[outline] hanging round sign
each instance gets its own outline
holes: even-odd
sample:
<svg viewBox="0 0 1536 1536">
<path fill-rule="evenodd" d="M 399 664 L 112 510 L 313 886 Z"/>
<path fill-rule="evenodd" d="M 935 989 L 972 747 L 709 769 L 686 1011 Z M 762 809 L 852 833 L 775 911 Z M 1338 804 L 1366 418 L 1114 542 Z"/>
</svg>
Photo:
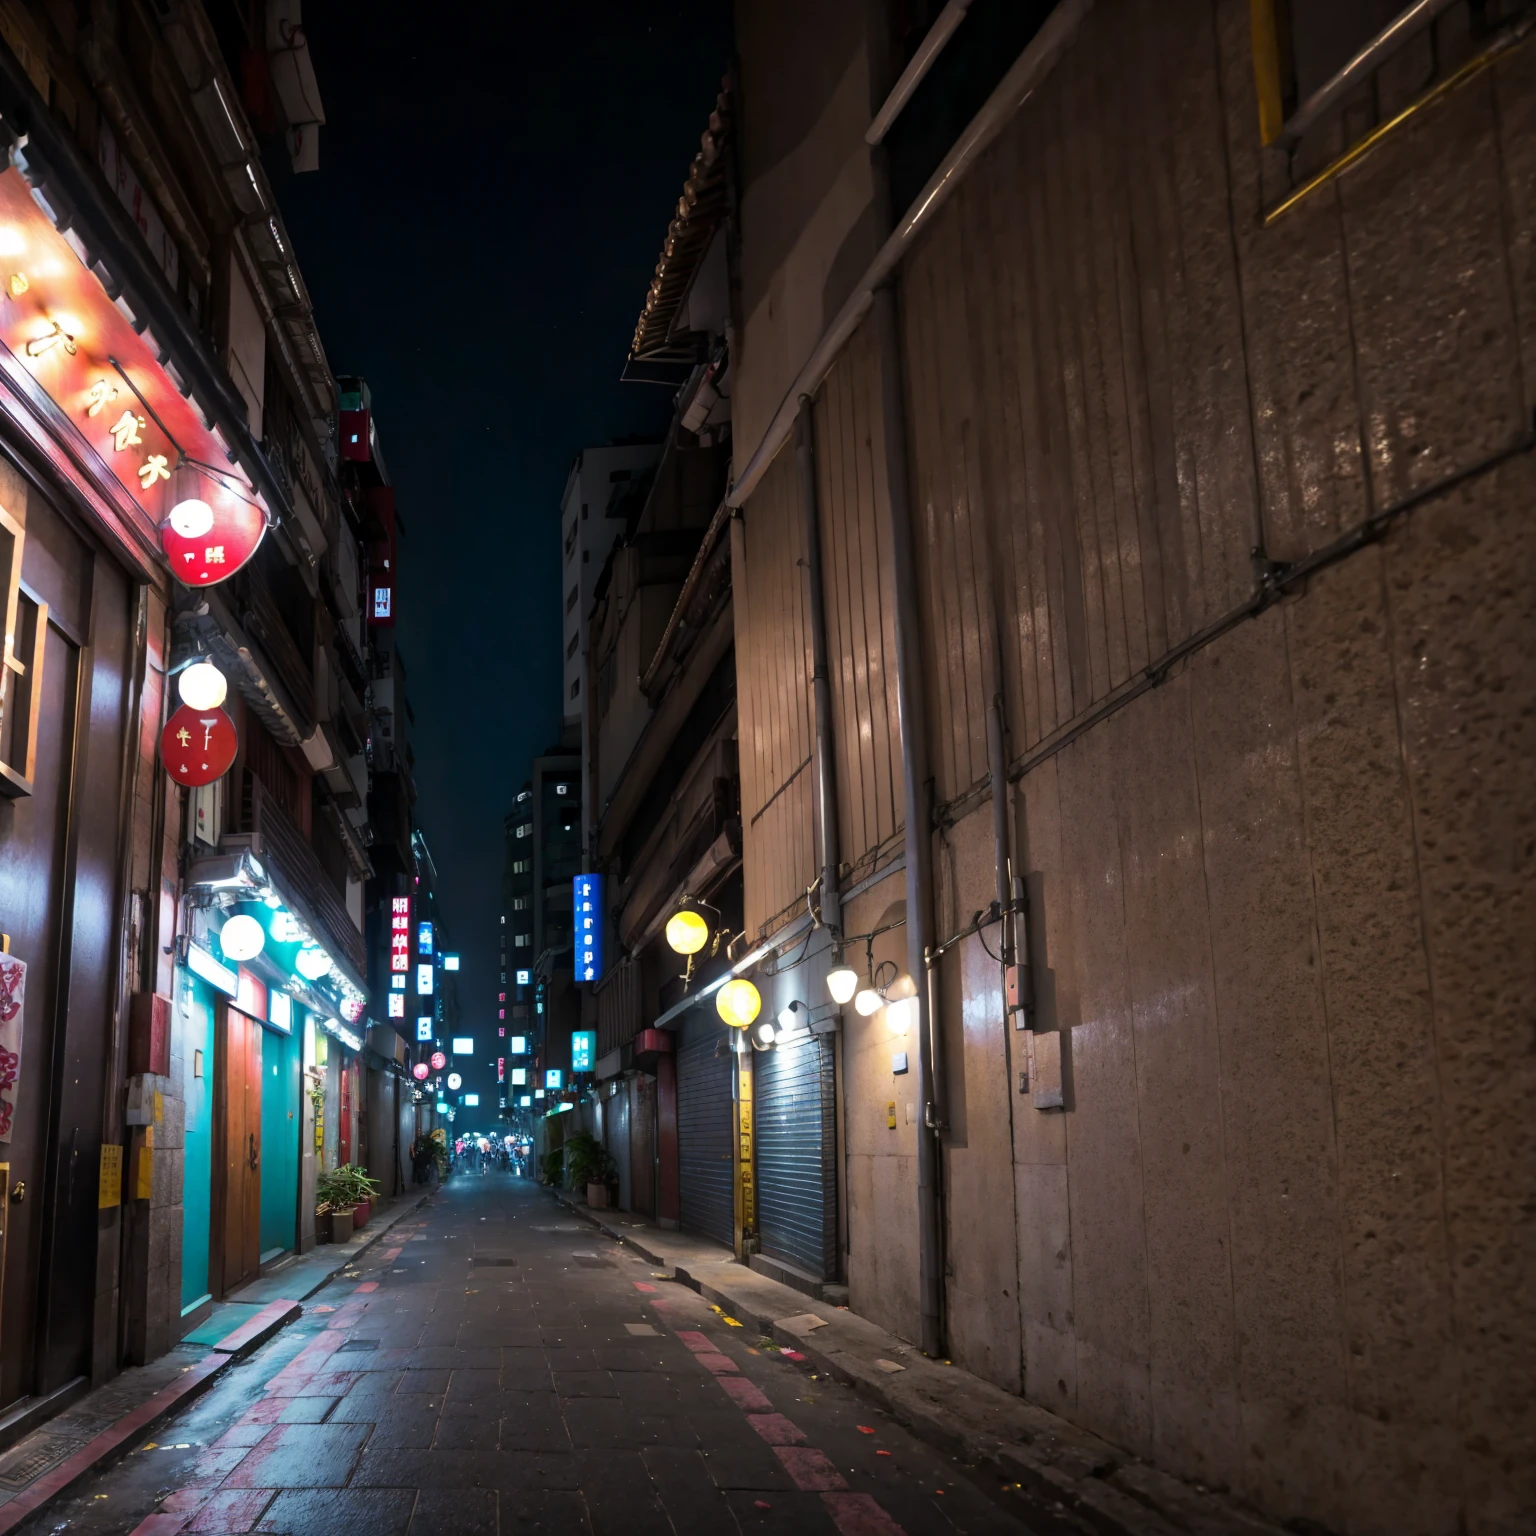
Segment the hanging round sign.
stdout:
<svg viewBox="0 0 1536 1536">
<path fill-rule="evenodd" d="M 429 1069 L 426 1063 L 417 1063 L 413 1069 L 413 1074 L 417 1081 L 425 1081 L 429 1074 Z"/>
<path fill-rule="evenodd" d="M 199 487 L 199 493 L 177 502 L 161 526 L 161 544 L 176 580 L 190 587 L 209 586 L 229 578 L 253 556 L 266 530 L 266 517 L 261 508 L 212 485 Z"/>
<path fill-rule="evenodd" d="M 220 708 L 199 711 L 183 705 L 172 714 L 163 729 L 160 745 L 162 760 L 170 777 L 183 786 L 196 787 L 210 784 L 228 771 L 236 755 L 238 741 L 236 729 L 229 715 Z"/>
<path fill-rule="evenodd" d="M 439 1051 L 433 1053 L 430 1059 L 432 1069 L 436 1071 L 441 1071 L 446 1065 L 446 1056 L 443 1052 Z"/>
</svg>

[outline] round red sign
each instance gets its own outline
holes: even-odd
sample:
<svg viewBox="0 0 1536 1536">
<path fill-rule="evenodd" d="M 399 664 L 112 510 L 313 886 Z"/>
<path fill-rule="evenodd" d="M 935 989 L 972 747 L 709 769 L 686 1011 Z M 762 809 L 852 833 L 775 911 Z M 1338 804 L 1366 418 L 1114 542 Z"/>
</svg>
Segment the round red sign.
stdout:
<svg viewBox="0 0 1536 1536">
<path fill-rule="evenodd" d="M 175 578 L 186 586 L 198 587 L 216 584 L 233 575 L 253 556 L 267 528 L 264 510 L 220 487 L 209 485 L 200 495 L 179 501 L 160 527 L 162 546 Z"/>
<path fill-rule="evenodd" d="M 417 1063 L 413 1069 L 413 1074 L 417 1081 L 425 1081 L 429 1074 L 429 1069 L 426 1063 Z"/>
<path fill-rule="evenodd" d="M 440 1051 L 433 1053 L 430 1059 L 431 1066 L 433 1070 L 441 1071 L 446 1065 L 447 1058 L 445 1054 Z"/>
<path fill-rule="evenodd" d="M 195 787 L 212 783 L 228 771 L 236 755 L 238 740 L 234 723 L 224 709 L 198 710 L 182 705 L 171 715 L 163 730 L 160 744 L 162 760 L 170 777 L 179 784 Z"/>
</svg>

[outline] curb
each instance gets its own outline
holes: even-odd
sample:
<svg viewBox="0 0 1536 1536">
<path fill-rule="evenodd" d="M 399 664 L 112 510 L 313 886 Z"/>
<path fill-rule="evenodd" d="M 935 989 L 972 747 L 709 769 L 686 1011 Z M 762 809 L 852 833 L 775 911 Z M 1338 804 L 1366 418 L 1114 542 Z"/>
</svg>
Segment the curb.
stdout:
<svg viewBox="0 0 1536 1536">
<path fill-rule="evenodd" d="M 200 1397 L 225 1369 L 266 1341 L 303 1313 L 299 1302 L 284 1299 L 273 1302 L 211 1347 L 204 1358 L 85 1444 L 72 1456 L 0 1508 L 0 1536 L 4 1536 L 66 1491 L 74 1483 L 120 1453 L 127 1443 L 137 1439 Z"/>
</svg>

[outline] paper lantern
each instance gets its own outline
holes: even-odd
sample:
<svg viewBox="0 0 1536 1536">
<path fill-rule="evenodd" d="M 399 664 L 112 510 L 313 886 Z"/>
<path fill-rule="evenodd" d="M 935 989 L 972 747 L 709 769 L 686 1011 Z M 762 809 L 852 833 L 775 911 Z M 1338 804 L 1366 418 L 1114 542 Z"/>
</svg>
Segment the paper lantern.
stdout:
<svg viewBox="0 0 1536 1536">
<path fill-rule="evenodd" d="M 186 586 L 197 587 L 212 585 L 227 579 L 248 562 L 255 553 L 267 528 L 264 510 L 209 476 L 188 465 L 177 469 L 173 505 L 160 530 L 161 543 L 175 578 Z"/>
<path fill-rule="evenodd" d="M 226 958 L 237 963 L 254 958 L 264 947 L 265 933 L 260 923 L 250 915 L 238 914 L 227 919 L 218 935 L 220 946 Z"/>
<path fill-rule="evenodd" d="M 236 755 L 238 739 L 234 723 L 223 709 L 197 710 L 183 704 L 170 717 L 163 730 L 160 744 L 162 760 L 169 775 L 175 782 L 191 788 L 212 783 L 228 771 Z"/>
<path fill-rule="evenodd" d="M 301 976 L 310 981 L 320 981 L 331 972 L 333 965 L 331 958 L 324 950 L 317 947 L 307 947 L 300 950 L 295 958 L 295 967 Z"/>
<path fill-rule="evenodd" d="M 447 1058 L 443 1052 L 437 1050 L 430 1058 L 431 1068 L 436 1071 L 440 1071 L 446 1066 Z"/>
<path fill-rule="evenodd" d="M 227 696 L 227 681 L 221 671 L 211 662 L 199 661 L 184 668 L 177 678 L 178 693 L 182 702 L 195 710 L 207 711 L 222 706 Z"/>
<path fill-rule="evenodd" d="M 426 1063 L 417 1063 L 413 1068 L 413 1075 L 417 1081 L 425 1081 L 429 1074 L 429 1069 Z"/>
<path fill-rule="evenodd" d="M 665 925 L 665 937 L 669 946 L 674 952 L 684 955 L 695 955 L 707 944 L 710 933 L 709 924 L 701 914 L 691 908 L 683 908 L 672 915 Z"/>
<path fill-rule="evenodd" d="M 756 1019 L 761 1007 L 761 996 L 754 984 L 742 978 L 736 978 L 726 983 L 716 994 L 716 1007 L 720 1018 L 730 1027 L 745 1029 Z"/>
</svg>

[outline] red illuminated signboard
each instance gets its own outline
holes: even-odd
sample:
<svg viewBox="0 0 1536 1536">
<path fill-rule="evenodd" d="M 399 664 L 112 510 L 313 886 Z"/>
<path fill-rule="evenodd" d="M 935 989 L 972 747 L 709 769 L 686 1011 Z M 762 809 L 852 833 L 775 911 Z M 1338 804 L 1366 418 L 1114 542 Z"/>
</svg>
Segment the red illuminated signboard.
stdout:
<svg viewBox="0 0 1536 1536">
<path fill-rule="evenodd" d="M 429 1069 L 426 1063 L 417 1063 L 413 1069 L 413 1075 L 417 1081 L 425 1081 L 429 1074 Z"/>
<path fill-rule="evenodd" d="M 210 784 L 227 772 L 234 760 L 238 745 L 236 729 L 228 714 L 221 707 L 198 712 L 183 704 L 171 715 L 162 732 L 160 747 L 162 760 L 170 777 L 181 785 L 195 787 Z"/>
<path fill-rule="evenodd" d="M 447 1058 L 443 1052 L 439 1051 L 433 1053 L 430 1059 L 431 1066 L 433 1070 L 441 1071 L 446 1066 Z"/>
<path fill-rule="evenodd" d="M 38 206 L 19 170 L 0 173 L 0 342 L 8 353 L 0 366 L 31 379 L 58 405 L 159 536 L 174 576 L 186 586 L 204 586 L 227 579 L 252 557 L 266 529 L 266 513 L 250 483 L 232 464 L 227 446 L 170 379 L 150 344 L 139 335 Z"/>
<path fill-rule="evenodd" d="M 411 897 L 394 897 L 391 904 L 390 967 L 392 972 L 408 973 L 410 966 Z"/>
</svg>

